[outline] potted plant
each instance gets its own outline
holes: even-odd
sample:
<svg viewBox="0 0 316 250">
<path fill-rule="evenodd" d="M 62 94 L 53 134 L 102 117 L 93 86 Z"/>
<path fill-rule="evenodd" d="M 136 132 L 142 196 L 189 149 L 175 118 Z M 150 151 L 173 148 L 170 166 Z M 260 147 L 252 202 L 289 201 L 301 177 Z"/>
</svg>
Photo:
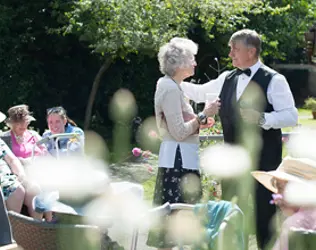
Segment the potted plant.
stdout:
<svg viewBox="0 0 316 250">
<path fill-rule="evenodd" d="M 309 98 L 305 100 L 305 106 L 307 109 L 311 109 L 313 117 L 313 119 L 316 119 L 316 98 L 310 97 Z"/>
</svg>

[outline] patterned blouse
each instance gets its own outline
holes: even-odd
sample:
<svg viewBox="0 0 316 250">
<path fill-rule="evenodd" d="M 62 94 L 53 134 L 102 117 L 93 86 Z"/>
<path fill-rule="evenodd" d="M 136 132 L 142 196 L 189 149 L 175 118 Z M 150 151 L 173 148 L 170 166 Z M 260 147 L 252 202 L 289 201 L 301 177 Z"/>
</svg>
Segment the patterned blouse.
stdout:
<svg viewBox="0 0 316 250">
<path fill-rule="evenodd" d="M 6 144 L 1 138 L 0 141 L 0 185 L 5 200 L 7 200 L 10 195 L 14 192 L 21 183 L 18 180 L 17 176 L 13 174 L 10 167 L 7 163 L 4 158 L 5 156 L 10 150 Z"/>
<path fill-rule="evenodd" d="M 59 143 L 59 153 L 60 155 L 64 155 L 76 153 L 82 153 L 84 148 L 84 134 L 83 130 L 78 127 L 72 126 L 72 125 L 68 123 L 65 129 L 65 133 L 75 133 L 79 135 L 79 140 L 75 139 L 69 138 L 60 139 L 58 145 Z M 55 140 L 51 140 L 46 143 L 45 144 L 49 153 L 54 156 L 56 156 L 56 151 Z M 49 130 L 45 132 L 44 133 L 42 137 L 45 138 L 51 136 L 52 134 L 50 130 Z"/>
</svg>

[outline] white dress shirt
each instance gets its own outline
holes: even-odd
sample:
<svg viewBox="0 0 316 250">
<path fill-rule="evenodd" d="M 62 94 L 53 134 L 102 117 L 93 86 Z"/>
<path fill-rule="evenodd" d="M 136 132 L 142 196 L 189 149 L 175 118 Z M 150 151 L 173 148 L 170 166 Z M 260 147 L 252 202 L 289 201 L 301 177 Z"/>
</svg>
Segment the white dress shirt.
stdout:
<svg viewBox="0 0 316 250">
<path fill-rule="evenodd" d="M 277 74 L 273 76 L 267 89 L 267 96 L 268 102 L 274 107 L 274 111 L 265 114 L 265 122 L 262 126 L 263 129 L 268 130 L 271 128 L 276 129 L 287 127 L 292 127 L 297 125 L 298 117 L 298 112 L 296 108 L 293 96 L 286 78 L 282 74 Z M 188 82 L 184 82 L 180 85 L 186 96 L 190 99 L 198 103 L 207 102 L 207 94 L 221 95 L 220 94 L 227 75 L 231 71 L 225 71 L 217 78 L 202 85 L 193 84 Z M 251 71 L 251 75 L 242 74 L 238 76 L 238 79 L 236 91 L 236 97 L 238 101 L 251 79 L 260 67 L 262 64 L 259 59 L 258 62 L 250 67 Z"/>
</svg>

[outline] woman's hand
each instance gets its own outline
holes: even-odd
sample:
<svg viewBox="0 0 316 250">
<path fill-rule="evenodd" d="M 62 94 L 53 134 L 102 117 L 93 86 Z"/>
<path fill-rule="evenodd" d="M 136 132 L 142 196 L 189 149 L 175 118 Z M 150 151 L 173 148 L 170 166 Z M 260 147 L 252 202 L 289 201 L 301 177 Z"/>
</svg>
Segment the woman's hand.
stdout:
<svg viewBox="0 0 316 250">
<path fill-rule="evenodd" d="M 208 117 L 207 119 L 207 123 L 205 125 L 201 124 L 200 127 L 200 129 L 211 128 L 215 123 L 215 121 L 213 117 Z"/>
<path fill-rule="evenodd" d="M 204 109 L 203 112 L 207 117 L 212 116 L 218 113 L 219 110 L 221 105 L 220 100 L 221 99 L 216 99 L 216 100 L 210 103 L 208 103 L 206 104 Z"/>
</svg>

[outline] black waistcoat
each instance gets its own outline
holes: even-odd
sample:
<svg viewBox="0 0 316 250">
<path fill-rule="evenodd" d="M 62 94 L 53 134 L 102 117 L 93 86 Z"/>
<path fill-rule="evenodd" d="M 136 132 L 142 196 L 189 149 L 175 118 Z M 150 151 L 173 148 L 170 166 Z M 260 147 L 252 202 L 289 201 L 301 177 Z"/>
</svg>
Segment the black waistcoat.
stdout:
<svg viewBox="0 0 316 250">
<path fill-rule="evenodd" d="M 240 128 L 245 124 L 242 120 L 240 114 L 240 105 L 247 103 L 252 108 L 260 112 L 266 112 L 268 113 L 274 110 L 272 105 L 267 101 L 267 89 L 273 76 L 278 73 L 263 65 L 258 70 L 249 83 L 238 101 L 236 98 L 236 90 L 238 78 L 236 70 L 231 71 L 226 77 L 220 96 L 221 102 L 221 108 L 219 114 L 223 128 L 224 138 L 224 142 L 232 144 L 240 144 Z M 262 143 L 259 155 L 259 170 L 274 170 L 281 163 L 282 155 L 282 134 L 281 129 L 273 129 L 265 130 L 259 127 Z M 249 98 L 246 100 L 245 96 L 256 96 L 248 93 L 255 90 L 257 92 L 261 92 L 261 98 L 255 98 L 251 101 L 256 103 L 256 99 L 261 99 L 260 105 L 249 102 Z"/>
</svg>

